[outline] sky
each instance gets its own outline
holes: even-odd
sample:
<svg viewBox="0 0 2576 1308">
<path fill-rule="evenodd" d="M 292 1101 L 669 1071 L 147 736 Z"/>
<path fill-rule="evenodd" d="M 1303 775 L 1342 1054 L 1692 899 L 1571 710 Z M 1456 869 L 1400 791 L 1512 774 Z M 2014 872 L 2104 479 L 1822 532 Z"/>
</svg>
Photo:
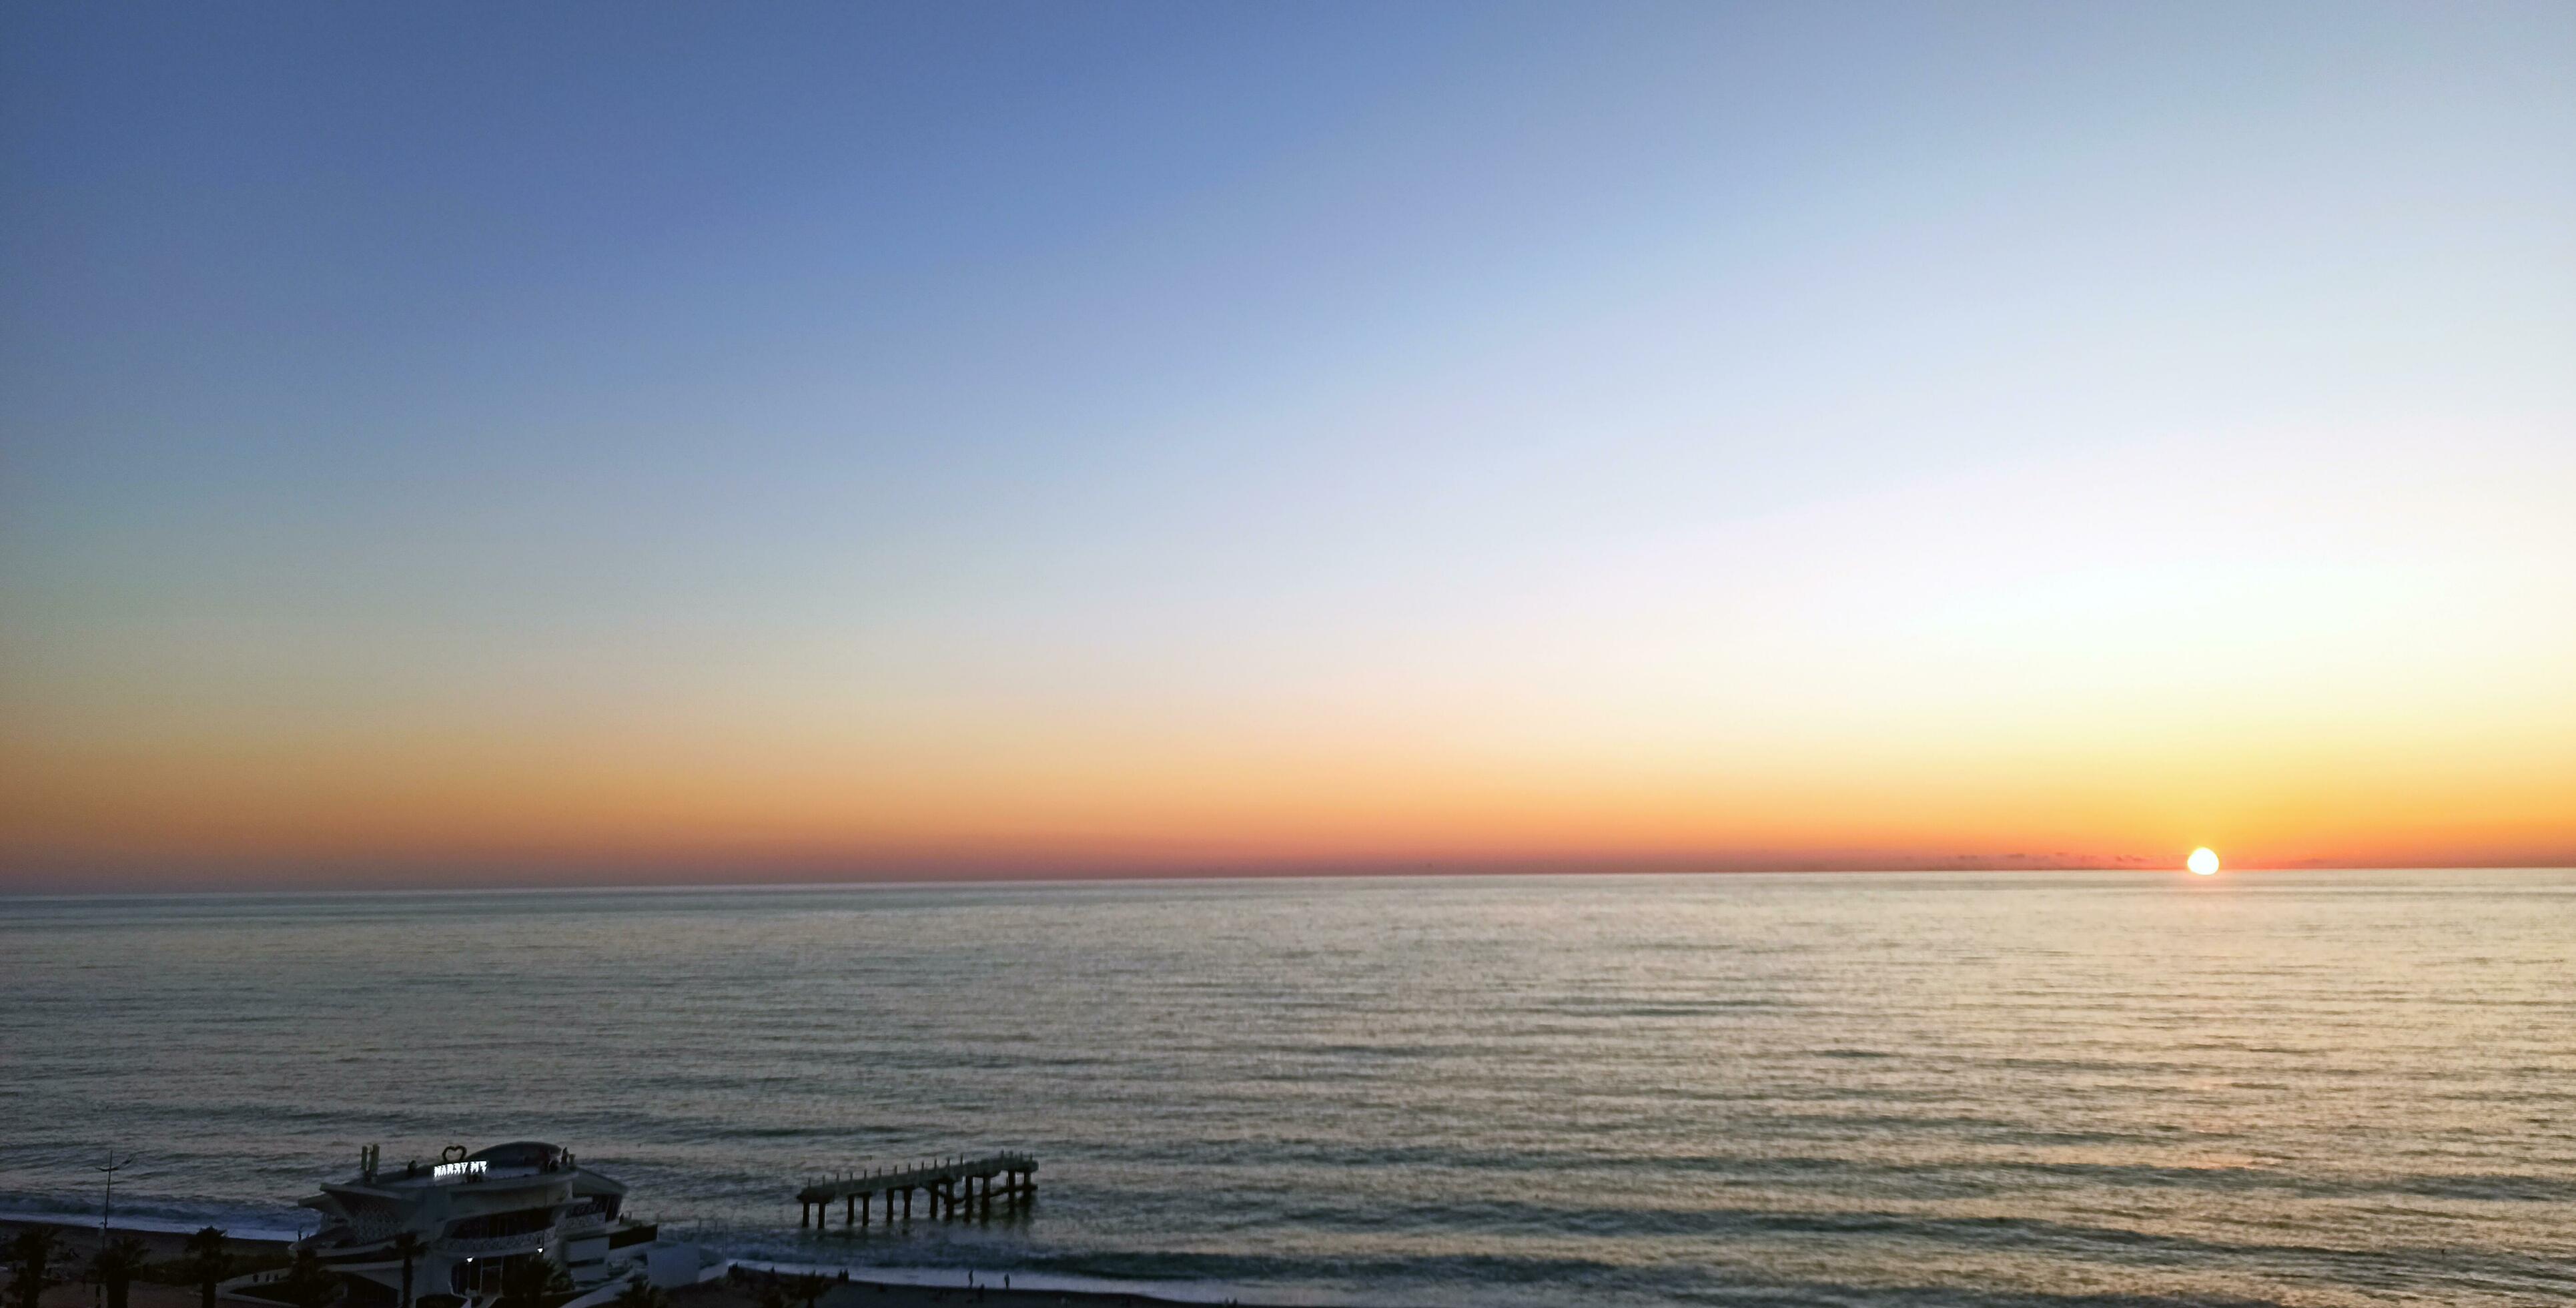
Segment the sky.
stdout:
<svg viewBox="0 0 2576 1308">
<path fill-rule="evenodd" d="M 1442 869 L 2170 866 L 2207 844 L 2236 867 L 2576 863 L 2576 6 L 1812 4 L 8 5 L 0 30 L 0 889 L 431 885 Z"/>
</svg>

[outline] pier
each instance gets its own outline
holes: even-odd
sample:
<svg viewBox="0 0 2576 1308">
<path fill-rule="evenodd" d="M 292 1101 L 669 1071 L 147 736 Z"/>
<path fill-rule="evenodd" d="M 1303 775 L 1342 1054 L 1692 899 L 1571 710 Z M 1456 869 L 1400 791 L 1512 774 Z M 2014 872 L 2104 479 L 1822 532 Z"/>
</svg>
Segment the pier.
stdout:
<svg viewBox="0 0 2576 1308">
<path fill-rule="evenodd" d="M 800 1228 L 823 1229 L 835 1200 L 845 1207 L 845 1227 L 863 1227 L 872 1223 L 877 1200 L 882 1198 L 884 1218 L 889 1224 L 897 1220 L 897 1196 L 901 1201 L 900 1220 L 910 1221 L 914 1193 L 923 1193 L 930 1218 L 989 1215 L 998 1189 L 1007 1206 L 1024 1206 L 1034 1197 L 1034 1173 L 1039 1165 L 1033 1155 L 1008 1151 L 979 1157 L 954 1157 L 914 1164 L 882 1167 L 815 1178 L 799 1192 Z"/>
</svg>

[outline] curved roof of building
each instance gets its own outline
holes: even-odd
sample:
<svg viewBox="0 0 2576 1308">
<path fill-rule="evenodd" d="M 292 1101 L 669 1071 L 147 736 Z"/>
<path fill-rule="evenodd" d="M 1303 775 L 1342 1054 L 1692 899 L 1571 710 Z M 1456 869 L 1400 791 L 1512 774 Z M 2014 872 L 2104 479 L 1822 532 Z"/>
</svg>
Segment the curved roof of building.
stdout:
<svg viewBox="0 0 2576 1308">
<path fill-rule="evenodd" d="M 467 1161 L 482 1161 L 495 1168 L 541 1167 L 557 1160 L 563 1152 L 558 1146 L 539 1141 L 518 1141 L 493 1146 L 467 1155 Z"/>
</svg>

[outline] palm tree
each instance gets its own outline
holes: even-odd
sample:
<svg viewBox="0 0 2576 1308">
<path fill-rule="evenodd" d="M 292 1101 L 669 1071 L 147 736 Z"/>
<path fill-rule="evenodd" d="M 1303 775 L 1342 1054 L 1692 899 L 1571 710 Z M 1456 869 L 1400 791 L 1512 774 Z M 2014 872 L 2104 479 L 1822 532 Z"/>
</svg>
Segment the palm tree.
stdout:
<svg viewBox="0 0 2576 1308">
<path fill-rule="evenodd" d="M 294 1308 L 325 1308 L 341 1292 L 337 1277 L 323 1266 L 314 1250 L 308 1247 L 296 1249 L 285 1276 L 278 1284 L 279 1291 Z"/>
<path fill-rule="evenodd" d="M 37 1308 L 39 1297 L 49 1281 L 49 1264 L 59 1248 L 59 1238 L 52 1226 L 30 1225 L 21 1229 L 9 1246 L 8 1255 L 12 1275 L 11 1300 L 19 1308 Z"/>
<path fill-rule="evenodd" d="M 403 1230 L 392 1239 L 392 1250 L 400 1259 L 400 1293 L 399 1308 L 412 1308 L 415 1265 L 416 1258 L 426 1248 L 423 1242 L 414 1231 Z M 202 1308 L 213 1308 L 210 1302 Z"/>
<path fill-rule="evenodd" d="M 218 1284 L 230 1270 L 225 1230 L 210 1225 L 189 1236 L 184 1245 L 186 1270 L 199 1287 L 201 1295 L 201 1308 L 214 1308 Z"/>
<path fill-rule="evenodd" d="M 89 1272 L 104 1288 L 107 1308 L 128 1308 L 130 1286 L 136 1274 L 145 1268 L 150 1256 L 142 1242 L 130 1236 L 118 1236 L 105 1242 L 91 1260 Z"/>
<path fill-rule="evenodd" d="M 540 1254 L 510 1261 L 504 1267 L 497 1308 L 551 1308 L 551 1300 L 574 1289 L 570 1278 L 563 1267 L 552 1259 Z"/>
<path fill-rule="evenodd" d="M 652 1285 L 645 1274 L 638 1273 L 631 1277 L 612 1302 L 614 1308 L 669 1308 L 669 1297 L 665 1291 Z"/>
</svg>

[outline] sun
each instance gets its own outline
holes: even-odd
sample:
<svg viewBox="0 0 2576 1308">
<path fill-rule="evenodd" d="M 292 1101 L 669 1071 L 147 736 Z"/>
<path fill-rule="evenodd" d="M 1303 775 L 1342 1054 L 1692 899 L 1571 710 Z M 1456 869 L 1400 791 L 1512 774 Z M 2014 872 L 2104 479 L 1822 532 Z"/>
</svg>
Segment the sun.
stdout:
<svg viewBox="0 0 2576 1308">
<path fill-rule="evenodd" d="M 2194 850 L 2188 857 L 2186 865 L 2192 873 L 2202 876 L 2212 876 L 2219 870 L 2220 862 L 2215 852 L 2207 847 L 2202 847 Z"/>
</svg>

